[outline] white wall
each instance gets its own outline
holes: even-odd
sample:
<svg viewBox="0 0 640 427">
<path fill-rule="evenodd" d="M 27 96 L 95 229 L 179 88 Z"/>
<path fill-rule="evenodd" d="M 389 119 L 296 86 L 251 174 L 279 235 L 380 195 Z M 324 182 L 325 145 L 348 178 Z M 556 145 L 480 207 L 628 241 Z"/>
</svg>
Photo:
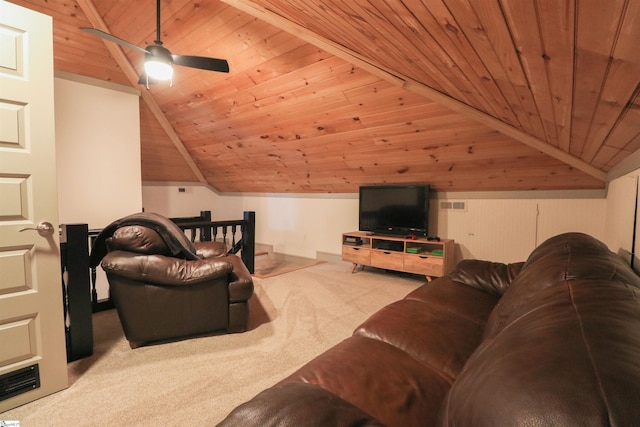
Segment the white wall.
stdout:
<svg viewBox="0 0 640 427">
<path fill-rule="evenodd" d="M 142 205 L 141 176 L 139 99 L 137 94 L 70 80 L 74 76 L 64 75 L 65 78 L 56 77 L 54 82 L 55 96 L 56 150 L 59 216 L 60 223 L 88 223 L 90 228 L 102 228 L 114 220 L 132 213 L 141 211 Z"/>
<path fill-rule="evenodd" d="M 573 198 L 573 193 L 568 192 L 564 199 L 555 194 L 554 198 L 538 197 L 536 192 L 514 192 L 511 196 L 507 193 L 495 193 L 502 198 L 466 198 L 467 211 L 461 212 L 436 210 L 435 214 L 438 219 L 438 234 L 455 240 L 458 253 L 457 259 L 483 259 L 506 263 L 523 261 L 535 247 L 550 237 L 569 231 L 584 232 L 600 239 L 604 238 L 604 218 L 606 210 L 606 200 L 602 197 L 593 197 Z"/>
<path fill-rule="evenodd" d="M 182 185 L 170 185 L 147 183 L 142 188 L 143 207 L 146 212 L 154 212 L 169 217 L 184 217 L 197 216 L 202 209 L 212 211 L 212 220 L 226 220 L 241 219 L 243 210 L 241 197 L 225 196 L 220 196 L 207 187 L 199 184 L 189 183 Z M 179 191 L 181 188 L 184 192 Z"/>
<path fill-rule="evenodd" d="M 143 187 L 143 205 L 146 212 L 155 212 L 169 217 L 198 215 L 201 210 L 211 210 L 213 220 L 226 220 L 241 219 L 243 211 L 256 211 L 256 243 L 272 245 L 275 252 L 311 258 L 316 258 L 317 252 L 340 253 L 341 232 L 358 229 L 358 206 L 357 195 L 347 198 L 316 196 L 298 196 L 276 195 L 269 196 L 219 195 L 207 187 L 198 184 L 158 185 L 146 183 Z"/>
<path fill-rule="evenodd" d="M 270 196 L 249 196 L 243 197 L 243 210 L 256 212 L 256 242 L 273 245 L 274 252 L 310 258 L 316 258 L 318 253 L 341 254 L 342 233 L 358 229 L 358 204 L 357 195 L 334 195 L 333 198 L 323 196 L 303 195 L 294 196 L 280 195 Z"/>
<path fill-rule="evenodd" d="M 611 250 L 621 255 L 627 262 L 631 262 L 631 255 L 633 240 L 633 233 L 634 221 L 636 213 L 636 198 L 637 186 L 640 174 L 640 169 L 618 178 L 610 182 L 608 188 L 606 223 L 607 234 L 605 241 Z M 640 231 L 636 230 L 636 247 L 639 243 Z M 639 262 L 636 256 L 635 267 L 638 272 Z"/>
<path fill-rule="evenodd" d="M 607 205 L 604 195 L 575 198 L 576 191 L 563 198 L 556 193 L 551 199 L 546 193 L 484 193 L 480 199 L 470 193 L 466 195 L 467 209 L 463 212 L 440 211 L 438 201 L 432 199 L 430 219 L 431 234 L 456 240 L 458 260 L 465 258 L 486 259 L 501 262 L 515 262 L 524 260 L 533 249 L 546 238 L 566 231 L 582 231 L 604 240 Z M 219 195 L 203 186 L 185 184 L 185 193 L 178 192 L 178 186 L 160 186 L 144 184 L 143 189 L 143 203 L 145 208 L 168 216 L 196 216 L 200 210 L 211 210 L 214 219 L 240 219 L 244 210 L 256 212 L 256 239 L 258 243 L 273 245 L 275 252 L 316 259 L 318 252 L 339 255 L 341 251 L 341 233 L 358 230 L 358 194 L 320 195 L 295 195 L 279 194 L 257 195 Z M 452 193 L 458 201 L 461 194 Z"/>
</svg>

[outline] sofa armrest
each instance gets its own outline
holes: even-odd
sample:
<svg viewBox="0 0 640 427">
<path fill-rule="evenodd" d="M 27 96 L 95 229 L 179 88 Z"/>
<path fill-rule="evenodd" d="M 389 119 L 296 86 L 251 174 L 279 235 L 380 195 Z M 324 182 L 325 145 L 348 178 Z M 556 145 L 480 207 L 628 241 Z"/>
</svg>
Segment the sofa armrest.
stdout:
<svg viewBox="0 0 640 427">
<path fill-rule="evenodd" d="M 229 298 L 230 302 L 247 301 L 253 294 L 254 288 L 251 274 L 248 270 L 241 258 L 235 255 L 228 255 L 217 259 L 230 263 L 233 267 L 233 269 L 230 273 L 229 282 Z"/>
<path fill-rule="evenodd" d="M 125 251 L 114 251 L 107 254 L 103 259 L 101 265 L 105 272 L 136 280 L 142 280 L 164 285 L 190 285 L 228 275 L 233 270 L 234 265 L 223 258 L 219 258 L 196 260 L 188 260 L 160 255 L 143 255 Z"/>
<path fill-rule="evenodd" d="M 249 401 L 237 407 L 217 427 L 237 426 L 254 427 L 298 426 L 313 427 L 382 427 L 382 424 L 352 404 L 318 386 L 301 382 L 291 382 L 280 384 L 265 390 Z"/>
<path fill-rule="evenodd" d="M 499 296 L 503 294 L 514 278 L 518 275 L 524 264 L 523 262 L 508 264 L 498 263 L 480 260 L 462 260 L 450 275 L 450 278 L 455 281 L 490 293 Z"/>
</svg>

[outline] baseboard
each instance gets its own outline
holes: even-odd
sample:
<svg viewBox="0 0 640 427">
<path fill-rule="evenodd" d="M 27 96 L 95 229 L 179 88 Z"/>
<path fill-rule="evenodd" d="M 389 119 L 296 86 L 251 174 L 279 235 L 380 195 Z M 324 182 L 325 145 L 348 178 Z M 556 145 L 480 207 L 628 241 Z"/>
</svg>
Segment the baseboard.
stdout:
<svg viewBox="0 0 640 427">
<path fill-rule="evenodd" d="M 273 245 L 260 243 L 255 243 L 255 251 L 256 255 L 260 254 L 261 255 L 273 253 Z"/>
<path fill-rule="evenodd" d="M 255 244 L 256 254 L 266 255 L 274 259 L 295 262 L 296 260 L 301 261 L 320 261 L 336 263 L 342 262 L 341 254 L 337 254 L 319 251 L 316 252 L 316 257 L 314 258 L 303 257 L 299 256 L 274 252 L 273 245 L 258 243 Z"/>
<path fill-rule="evenodd" d="M 316 253 L 316 259 L 320 261 L 335 263 L 343 262 L 341 254 L 337 254 L 318 251 Z"/>
</svg>

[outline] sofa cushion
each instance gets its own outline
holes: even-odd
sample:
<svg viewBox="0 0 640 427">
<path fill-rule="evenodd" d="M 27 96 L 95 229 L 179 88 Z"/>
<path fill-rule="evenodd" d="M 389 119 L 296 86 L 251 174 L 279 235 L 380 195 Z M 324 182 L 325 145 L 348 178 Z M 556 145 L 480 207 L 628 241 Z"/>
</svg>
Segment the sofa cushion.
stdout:
<svg viewBox="0 0 640 427">
<path fill-rule="evenodd" d="M 454 281 L 449 277 L 444 276 L 430 283 L 419 287 L 407 295 L 405 299 L 412 300 L 416 300 L 445 310 L 467 319 L 483 327 L 499 299 L 497 296 Z"/>
<path fill-rule="evenodd" d="M 530 304 L 495 337 L 484 342 L 472 356 L 450 391 L 441 415 L 441 426 L 549 425 L 579 426 L 636 425 L 640 417 L 640 406 L 637 401 L 640 391 L 640 364 L 637 357 L 640 352 L 640 294 L 636 288 L 614 282 L 587 280 L 575 280 L 542 290 L 536 303 Z"/>
<path fill-rule="evenodd" d="M 274 386 L 260 393 L 250 401 L 243 404 L 232 411 L 218 426 L 242 426 L 253 425 L 263 427 L 294 426 L 317 427 L 382 427 L 383 425 L 356 407 L 322 388 L 311 384 L 296 382 L 291 382 Z"/>
<path fill-rule="evenodd" d="M 473 260 L 464 260 L 457 264 L 455 269 L 450 275 L 451 279 L 457 282 L 463 283 L 467 285 L 496 295 L 501 296 L 521 270 L 524 264 L 523 262 L 519 263 L 508 264 L 498 263 L 480 260 Z"/>
<path fill-rule="evenodd" d="M 634 403 L 640 395 L 640 287 L 640 280 L 625 263 L 600 242 L 589 236 L 577 233 L 570 233 L 547 240 L 533 252 L 518 275 L 507 289 L 491 315 L 481 344 L 468 361 L 451 390 L 441 413 L 441 426 L 548 425 L 573 425 L 590 426 L 613 425 L 640 425 L 640 405 Z"/>
<path fill-rule="evenodd" d="M 373 315 L 355 330 L 354 334 L 383 341 L 402 350 L 452 382 L 458 375 L 468 358 L 480 343 L 486 320 L 498 298 L 474 288 L 459 284 L 445 278 L 425 285 L 406 298 L 385 307 Z M 456 302 L 463 300 L 470 302 L 467 308 L 474 316 L 459 311 Z M 429 298 L 417 298 L 425 294 L 421 289 L 429 289 Z M 446 295 L 448 298 L 438 298 L 437 295 Z"/>
<path fill-rule="evenodd" d="M 450 387 L 450 380 L 444 377 L 438 372 L 430 369 L 422 363 L 396 347 L 380 341 L 360 336 L 353 336 L 331 348 L 282 381 L 282 383 L 295 381 L 315 384 L 350 402 L 386 425 L 407 427 L 432 425 L 436 422 L 441 403 Z"/>
</svg>

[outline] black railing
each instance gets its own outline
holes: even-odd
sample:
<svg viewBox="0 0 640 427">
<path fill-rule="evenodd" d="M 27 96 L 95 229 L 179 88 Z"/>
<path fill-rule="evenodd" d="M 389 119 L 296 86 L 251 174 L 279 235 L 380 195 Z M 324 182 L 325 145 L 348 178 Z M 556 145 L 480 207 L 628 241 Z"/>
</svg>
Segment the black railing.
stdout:
<svg viewBox="0 0 640 427">
<path fill-rule="evenodd" d="M 65 330 L 67 357 L 68 362 L 93 355 L 92 304 L 90 289 L 89 244 L 87 224 L 62 224 L 60 228 L 60 247 Z"/>
<path fill-rule="evenodd" d="M 95 266 L 90 269 L 91 297 L 92 312 L 98 312 L 113 309 L 114 307 L 113 303 L 109 297 L 101 300 L 99 298 L 97 290 L 97 270 Z M 88 231 L 87 239 L 89 242 L 89 247 L 92 248 L 95 240 L 100 233 L 102 229 L 92 229 Z"/>
<path fill-rule="evenodd" d="M 236 254 L 240 252 L 241 258 L 250 273 L 254 274 L 255 260 L 255 212 L 245 211 L 242 220 L 211 221 L 211 215 L 210 211 L 201 211 L 200 217 L 193 217 L 169 218 L 174 222 L 189 236 L 193 243 L 197 237 L 199 241 L 218 241 L 218 239 L 226 244 L 230 244 L 230 248 L 226 254 Z"/>
<path fill-rule="evenodd" d="M 60 226 L 61 238 L 61 261 L 65 327 L 67 342 L 67 358 L 70 362 L 93 354 L 92 313 L 114 308 L 110 298 L 99 300 L 97 289 L 97 269 L 89 267 L 90 249 L 102 229 L 89 230 L 87 224 L 64 224 Z M 199 241 L 221 241 L 230 246 L 227 254 L 239 254 L 250 273 L 254 274 L 255 260 L 255 212 L 245 211 L 242 220 L 211 221 L 211 211 L 201 211 L 200 216 L 192 217 L 169 218 L 182 229 L 192 242 Z"/>
</svg>

